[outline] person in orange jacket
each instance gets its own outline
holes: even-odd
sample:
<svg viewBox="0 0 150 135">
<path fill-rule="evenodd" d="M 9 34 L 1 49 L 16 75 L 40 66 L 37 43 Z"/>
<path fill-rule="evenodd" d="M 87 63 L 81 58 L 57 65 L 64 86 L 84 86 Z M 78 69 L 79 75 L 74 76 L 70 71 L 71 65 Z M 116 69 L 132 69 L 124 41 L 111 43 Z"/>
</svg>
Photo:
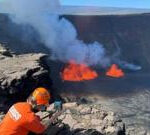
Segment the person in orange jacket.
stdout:
<svg viewBox="0 0 150 135">
<path fill-rule="evenodd" d="M 47 127 L 41 123 L 40 118 L 40 117 L 36 115 L 34 110 L 40 111 L 44 109 L 48 106 L 51 96 L 47 89 L 41 87 L 36 89 L 35 89 L 33 93 L 28 97 L 27 102 L 19 102 L 11 106 L 4 118 L 0 124 L 0 135 L 28 135 L 30 131 L 31 132 L 38 134 L 40 134 L 44 132 Z"/>
</svg>

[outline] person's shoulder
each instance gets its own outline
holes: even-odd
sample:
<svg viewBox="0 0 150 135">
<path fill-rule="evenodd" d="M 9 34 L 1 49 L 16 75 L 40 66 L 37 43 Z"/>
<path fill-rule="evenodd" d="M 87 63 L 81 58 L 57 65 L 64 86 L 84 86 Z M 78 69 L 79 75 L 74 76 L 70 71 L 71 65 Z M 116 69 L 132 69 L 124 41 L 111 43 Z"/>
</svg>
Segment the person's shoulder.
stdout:
<svg viewBox="0 0 150 135">
<path fill-rule="evenodd" d="M 13 105 L 15 106 L 31 106 L 29 103 L 25 102 L 18 102 Z"/>
<path fill-rule="evenodd" d="M 31 105 L 29 103 L 25 102 L 19 102 L 13 105 L 15 108 L 20 110 L 20 109 L 24 111 L 28 111 L 31 110 Z"/>
</svg>

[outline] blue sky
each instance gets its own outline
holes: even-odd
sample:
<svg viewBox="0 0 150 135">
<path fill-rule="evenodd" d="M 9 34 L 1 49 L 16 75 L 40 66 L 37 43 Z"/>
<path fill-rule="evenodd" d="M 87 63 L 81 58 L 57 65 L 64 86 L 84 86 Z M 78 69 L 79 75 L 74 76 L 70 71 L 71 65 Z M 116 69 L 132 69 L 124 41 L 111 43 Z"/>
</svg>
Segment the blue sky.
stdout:
<svg viewBox="0 0 150 135">
<path fill-rule="evenodd" d="M 146 8 L 150 9 L 150 0 L 60 0 L 61 4 L 64 5 L 74 5 L 81 6 L 79 5 L 84 6 L 94 6 L 109 7 L 120 7 L 135 8 Z"/>
</svg>

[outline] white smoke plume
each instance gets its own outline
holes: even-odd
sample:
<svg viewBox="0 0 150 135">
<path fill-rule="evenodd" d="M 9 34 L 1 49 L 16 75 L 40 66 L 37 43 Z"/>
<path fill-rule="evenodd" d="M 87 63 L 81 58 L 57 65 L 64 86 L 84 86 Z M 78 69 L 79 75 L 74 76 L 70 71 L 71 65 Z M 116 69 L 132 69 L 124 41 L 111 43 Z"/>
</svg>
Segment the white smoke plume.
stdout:
<svg viewBox="0 0 150 135">
<path fill-rule="evenodd" d="M 114 40 L 114 44 L 116 48 L 116 49 L 115 53 L 111 56 L 112 61 L 120 66 L 121 68 L 126 69 L 133 71 L 137 71 L 142 69 L 143 68 L 139 65 L 138 65 L 124 61 L 119 59 L 119 57 L 121 54 L 121 47 L 120 49 L 119 45 L 116 40 Z"/>
<path fill-rule="evenodd" d="M 126 69 L 130 70 L 135 71 L 141 70 L 143 68 L 139 65 L 133 64 L 134 63 L 129 63 L 125 61 L 119 61 L 118 59 L 117 63 L 120 67 Z"/>
<path fill-rule="evenodd" d="M 94 65 L 98 64 L 102 66 L 106 66 L 110 64 L 110 59 L 105 55 L 106 53 L 101 43 L 95 42 L 91 44 L 86 44 L 82 41 L 77 39 L 77 32 L 73 25 L 67 20 L 65 18 L 61 18 L 60 20 L 59 16 L 56 13 L 58 12 L 60 8 L 59 1 L 55 0 L 3 0 L 0 4 L 1 11 L 11 14 L 11 17 L 14 22 L 20 24 L 26 24 L 30 25 L 36 29 L 39 33 L 41 40 L 51 51 L 51 58 L 57 60 L 64 61 L 62 62 L 67 62 L 70 60 L 74 60 L 79 63 L 85 63 L 90 65 Z"/>
</svg>

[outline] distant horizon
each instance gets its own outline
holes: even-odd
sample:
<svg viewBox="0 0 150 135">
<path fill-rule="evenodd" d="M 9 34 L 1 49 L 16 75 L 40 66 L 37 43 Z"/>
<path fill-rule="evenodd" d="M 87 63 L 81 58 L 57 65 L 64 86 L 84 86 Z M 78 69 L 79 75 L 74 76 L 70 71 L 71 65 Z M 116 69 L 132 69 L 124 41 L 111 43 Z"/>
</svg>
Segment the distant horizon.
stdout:
<svg viewBox="0 0 150 135">
<path fill-rule="evenodd" d="M 78 0 L 74 1 L 70 0 L 60 0 L 61 5 L 66 6 L 85 6 L 100 7 L 121 8 L 129 8 L 144 9 L 150 9 L 150 0 L 145 0 L 139 1 L 141 0 L 120 0 L 122 1 L 114 0 L 110 0 L 112 1 L 106 0 L 85 0 L 87 1 L 83 0 Z"/>
<path fill-rule="evenodd" d="M 88 6 L 78 5 L 61 5 L 63 8 L 63 6 L 66 7 L 86 7 L 84 8 L 88 7 L 99 8 L 112 8 L 125 9 L 138 9 L 136 10 L 140 9 L 139 10 L 141 9 L 150 10 L 150 8 L 144 8 L 130 7 L 120 7 L 106 6 L 97 6 L 91 5 L 93 6 L 87 5 Z"/>
</svg>

